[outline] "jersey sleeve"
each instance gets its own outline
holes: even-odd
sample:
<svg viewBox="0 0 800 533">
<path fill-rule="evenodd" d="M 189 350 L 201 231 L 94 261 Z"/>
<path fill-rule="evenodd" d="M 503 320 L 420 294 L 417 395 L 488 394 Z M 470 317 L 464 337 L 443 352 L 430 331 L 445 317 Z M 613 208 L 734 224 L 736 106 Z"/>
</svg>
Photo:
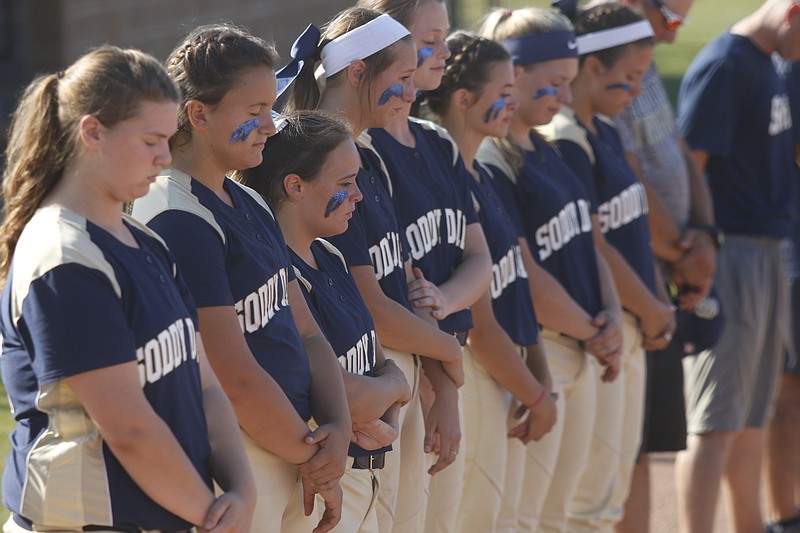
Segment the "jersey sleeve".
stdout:
<svg viewBox="0 0 800 533">
<path fill-rule="evenodd" d="M 18 324 L 19 334 L 27 345 L 38 381 L 43 384 L 86 372 L 136 360 L 136 343 L 134 335 L 127 322 L 121 301 L 106 276 L 97 270 L 74 263 L 67 263 L 54 268 L 32 282 L 22 305 L 22 312 Z"/>
<path fill-rule="evenodd" d="M 588 155 L 577 143 L 566 140 L 560 140 L 555 143 L 563 155 L 565 163 L 569 166 L 578 177 L 586 191 L 591 204 L 591 213 L 596 215 L 598 206 L 596 187 L 594 180 L 594 170 Z"/>
<path fill-rule="evenodd" d="M 493 187 L 504 207 L 516 230 L 518 237 L 522 237 L 525 235 L 524 226 L 520 212 L 520 207 L 517 201 L 516 187 L 502 170 L 493 165 L 486 164 L 487 168 L 494 178 L 492 183 Z"/>
<path fill-rule="evenodd" d="M 209 225 L 196 215 L 178 210 L 168 210 L 158 215 L 148 222 L 148 226 L 158 233 L 166 243 L 176 260 L 185 281 L 197 307 L 228 306 L 234 304 L 226 270 L 224 245 L 218 233 Z"/>
<path fill-rule="evenodd" d="M 350 219 L 347 230 L 342 234 L 325 238 L 339 249 L 350 266 L 372 266 L 372 260 L 368 250 L 366 233 L 364 227 L 363 214 L 358 206 L 353 217 Z"/>
<path fill-rule="evenodd" d="M 467 225 L 481 222 L 475 210 L 475 207 L 469 185 L 471 179 L 474 179 L 469 175 L 460 153 L 454 166 L 454 177 L 456 181 L 457 190 L 463 194 L 462 203 Z"/>
<path fill-rule="evenodd" d="M 684 79 L 680 89 L 678 116 L 679 126 L 686 141 L 692 150 L 701 151 L 724 157 L 730 155 L 733 133 L 736 128 L 735 122 L 737 115 L 736 87 L 739 82 L 735 78 L 734 71 L 727 61 L 721 61 L 690 72 Z"/>
</svg>

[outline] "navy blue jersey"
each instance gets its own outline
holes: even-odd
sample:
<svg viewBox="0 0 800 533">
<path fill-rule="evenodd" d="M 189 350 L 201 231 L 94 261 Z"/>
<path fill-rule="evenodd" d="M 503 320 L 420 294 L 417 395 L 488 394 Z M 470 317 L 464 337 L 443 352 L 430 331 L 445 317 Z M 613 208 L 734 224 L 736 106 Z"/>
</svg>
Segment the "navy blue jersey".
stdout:
<svg viewBox="0 0 800 533">
<path fill-rule="evenodd" d="M 716 221 L 727 233 L 769 236 L 779 238 L 789 236 L 792 229 L 791 213 L 797 174 L 792 151 L 793 141 L 790 105 L 783 81 L 777 73 L 770 57 L 743 36 L 725 33 L 708 44 L 693 60 L 682 81 L 679 100 L 679 124 L 690 149 L 709 153 L 706 169 L 714 203 Z"/>
<path fill-rule="evenodd" d="M 575 116 L 571 109 L 565 107 L 553 121 L 552 131 L 559 149 L 565 155 L 565 160 L 582 181 L 588 193 L 592 206 L 597 206 L 592 212 L 597 214 L 600 228 L 608 242 L 615 247 L 652 293 L 656 293 L 654 258 L 650 242 L 650 232 L 647 218 L 648 208 L 645 190 L 624 158 L 624 150 L 613 126 L 597 117 L 592 118 L 598 135 L 588 130 Z"/>
<path fill-rule="evenodd" d="M 255 191 L 226 178 L 224 185 L 233 202 L 232 208 L 203 184 L 182 172 L 172 169 L 163 176 L 159 176 L 147 195 L 135 202 L 132 215 L 161 234 L 175 255 L 198 307 L 234 306 L 247 343 L 256 361 L 275 379 L 302 418 L 307 421 L 311 416 L 310 395 L 310 366 L 292 314 L 288 299 L 288 283 L 295 277 L 282 233 L 267 203 Z"/>
<path fill-rule="evenodd" d="M 311 266 L 290 249 L 291 260 L 306 300 L 317 322 L 330 343 L 342 366 L 349 372 L 361 375 L 374 376 L 376 361 L 376 335 L 373 320 L 359 292 L 357 285 L 347 269 L 345 260 L 338 249 L 321 238 L 311 244 L 311 250 L 317 263 L 318 269 Z M 390 446 L 380 450 L 368 451 L 351 444 L 348 454 L 353 457 L 362 456 L 391 450 Z"/>
<path fill-rule="evenodd" d="M 535 134 L 530 136 L 535 147 L 533 151 L 523 151 L 523 164 L 519 172 L 515 172 L 505 160 L 500 152 L 488 142 L 483 143 L 478 155 L 486 164 L 495 177 L 498 188 L 509 212 L 516 210 L 534 259 L 557 280 L 567 292 L 587 313 L 594 316 L 602 309 L 601 288 L 597 269 L 596 254 L 592 235 L 591 204 L 585 188 L 556 148 Z"/>
<path fill-rule="evenodd" d="M 376 151 L 385 165 L 391 180 L 405 237 L 408 244 L 413 266 L 420 268 L 428 280 L 437 285 L 441 285 L 448 280 L 462 259 L 465 245 L 467 225 L 478 222 L 470 196 L 467 171 L 456 146 L 445 130 L 429 122 L 410 118 L 409 125 L 416 141 L 415 148 L 410 148 L 398 142 L 383 129 L 370 129 L 359 138 L 359 143 Z M 471 312 L 466 309 L 451 314 L 439 323 L 440 329 L 449 333 L 464 331 L 472 327 Z"/>
<path fill-rule="evenodd" d="M 779 73 L 784 79 L 791 109 L 793 142 L 796 148 L 800 144 L 800 62 L 788 62 L 784 60 L 777 54 L 773 54 L 773 60 Z M 795 251 L 800 251 L 800 187 L 795 187 L 795 198 L 793 214 L 794 222 L 792 237 L 794 244 Z"/>
<path fill-rule="evenodd" d="M 12 445 L 3 476 L 3 503 L 12 511 L 44 528 L 78 530 L 85 525 L 174 531 L 192 526 L 157 504 L 141 491 L 106 445 L 97 427 L 63 379 L 79 374 L 124 363 L 137 362 L 143 393 L 157 415 L 163 419 L 200 475 L 211 489 L 208 434 L 202 403 L 202 391 L 195 339 L 197 317 L 193 301 L 168 251 L 156 235 L 131 219 L 125 222 L 140 246 L 129 247 L 101 228 L 68 209 L 55 206 L 39 209 L 25 228 L 14 253 L 11 269 L 1 296 L 0 327 L 2 334 L 2 373 L 16 424 L 10 438 Z"/>
<path fill-rule="evenodd" d="M 392 197 L 392 189 L 380 162 L 374 152 L 358 147 L 362 165 L 355 180 L 363 196 L 363 200 L 356 204 L 356 208 L 345 232 L 327 239 L 344 254 L 348 266 L 361 266 L 372 265 L 380 287 L 387 296 L 410 310 L 406 277 L 404 263 L 408 256 L 407 246 L 401 231 L 395 203 Z"/>
<path fill-rule="evenodd" d="M 480 182 L 470 175 L 469 186 L 476 202 L 476 211 L 481 223 L 488 245 L 492 262 L 492 281 L 489 289 L 494 313 L 498 322 L 515 343 L 525 346 L 536 344 L 538 337 L 538 329 L 536 316 L 531 298 L 527 272 L 525 268 L 519 243 L 521 235 L 520 229 L 503 203 L 496 190 L 494 177 L 477 161 L 474 167 L 481 177 Z"/>
</svg>

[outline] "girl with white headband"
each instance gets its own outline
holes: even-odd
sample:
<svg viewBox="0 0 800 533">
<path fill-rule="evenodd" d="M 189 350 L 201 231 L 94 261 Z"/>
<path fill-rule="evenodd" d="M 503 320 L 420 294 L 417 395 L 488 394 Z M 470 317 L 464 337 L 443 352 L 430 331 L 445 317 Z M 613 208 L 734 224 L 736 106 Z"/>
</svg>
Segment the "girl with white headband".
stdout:
<svg viewBox="0 0 800 533">
<path fill-rule="evenodd" d="M 517 213 L 526 237 L 521 243 L 539 321 L 543 328 L 540 336 L 552 375 L 553 387 L 559 394 L 558 423 L 542 441 L 523 446 L 514 440 L 509 445 L 509 456 L 499 531 L 559 531 L 564 525 L 567 505 L 572 498 L 588 449 L 593 424 L 597 388 L 607 386 L 598 382 L 590 355 L 607 368 L 603 381 L 612 380 L 622 340 L 620 311 L 614 283 L 604 260 L 597 255 L 593 241 L 588 196 L 578 177 L 569 169 L 560 153 L 532 128 L 549 123 L 562 104 L 571 102 L 570 83 L 579 71 L 576 37 L 568 19 L 555 11 L 533 8 L 514 10 L 498 9 L 489 15 L 481 28 L 484 36 L 498 40 L 512 56 L 518 104 L 507 137 L 485 139 L 477 155 L 502 186 L 509 211 Z"/>
<path fill-rule="evenodd" d="M 573 100 L 569 107 L 565 106 L 549 125 L 542 129 L 564 154 L 565 160 L 582 181 L 590 197 L 595 245 L 610 267 L 623 305 L 623 346 L 620 377 L 614 383 L 601 385 L 597 390 L 596 419 L 589 455 L 575 495 L 568 509 L 568 529 L 576 531 L 610 531 L 620 519 L 640 441 L 644 398 L 644 349 L 660 349 L 668 344 L 675 327 L 674 312 L 655 270 L 647 219 L 648 207 L 643 187 L 625 161 L 624 152 L 614 127 L 598 115 L 613 116 L 621 112 L 640 92 L 642 78 L 652 59 L 654 40 L 650 23 L 620 4 L 605 4 L 582 12 L 575 21 L 580 67 L 572 86 Z"/>
<path fill-rule="evenodd" d="M 430 122 L 409 117 L 411 104 L 385 128 L 368 130 L 358 141 L 376 151 L 386 166 L 393 184 L 401 221 L 411 252 L 413 266 L 439 287 L 443 296 L 442 304 L 432 310 L 441 329 L 472 345 L 477 345 L 479 338 L 468 341 L 467 333 L 473 326 L 470 306 L 487 294 L 492 266 L 480 220 L 476 215 L 469 189 L 470 176 L 456 145 L 446 130 Z M 505 420 L 503 408 L 495 409 L 506 400 L 503 390 L 482 369 L 476 374 L 475 353 L 465 346 L 465 374 L 469 371 L 473 378 L 458 394 L 459 418 L 450 417 L 446 422 L 459 421 L 460 433 L 467 437 L 459 448 L 468 452 L 457 454 L 453 465 L 436 474 L 444 458 L 441 453 L 431 481 L 425 528 L 430 532 L 461 531 L 468 527 L 489 532 L 496 516 L 492 509 L 498 496 L 485 488 L 493 485 L 494 480 L 476 473 L 486 465 L 491 476 L 502 475 L 495 466 L 505 461 L 501 450 L 479 450 L 477 445 L 484 434 L 479 422 L 482 414 L 491 413 L 492 422 Z M 396 17 L 409 28 L 418 45 L 418 66 L 414 79 L 416 88 L 427 91 L 439 88 L 450 52 L 444 41 L 449 29 L 446 4 L 437 0 L 362 0 L 359 4 L 370 6 Z M 437 371 L 435 361 L 423 360 L 424 366 L 436 393 L 434 408 L 428 422 L 435 425 L 441 410 L 455 393 L 454 385 Z M 520 366 L 504 365 L 509 376 L 519 377 L 516 390 L 532 404 L 543 390 L 519 360 L 517 351 L 512 351 Z M 426 304 L 424 289 L 417 289 L 414 281 L 410 287 L 412 303 L 421 311 Z M 479 496 L 480 505 L 471 505 L 476 515 L 464 511 L 462 494 Z M 478 382 L 487 384 L 491 401 L 479 402 Z M 472 422 L 474 441 L 468 444 L 467 406 L 474 417 Z M 527 345 L 535 345 L 535 330 L 518 337 Z M 484 347 L 497 340 L 490 335 L 483 335 Z M 551 398 L 545 398 L 539 410 L 547 410 Z M 506 430 L 502 427 L 498 436 L 504 442 Z M 503 331 L 494 320 L 494 334 Z M 549 416 L 539 419 L 548 428 Z M 482 306 L 484 318 L 491 304 Z M 503 367 L 503 358 L 498 356 L 498 367 Z M 470 520 L 478 515 L 488 521 Z M 483 381 L 475 380 L 478 376 L 488 378 Z M 475 467 L 468 471 L 466 463 Z"/>
<path fill-rule="evenodd" d="M 517 103 L 513 93 L 513 72 L 509 54 L 495 41 L 458 31 L 446 40 L 451 52 L 439 87 L 425 94 L 429 105 L 450 134 L 463 159 L 462 179 L 486 237 L 492 263 L 492 281 L 472 307 L 474 323 L 465 351 L 464 428 L 466 455 L 463 488 L 454 530 L 461 532 L 495 532 L 502 502 L 509 437 L 517 437 L 526 442 L 540 438 L 549 431 L 555 422 L 555 403 L 547 386 L 549 375 L 538 341 L 538 326 L 530 296 L 527 271 L 522 262 L 519 229 L 501 202 L 491 176 L 475 160 L 476 151 L 486 135 L 505 135 Z M 511 428 L 508 423 L 512 395 L 522 406 Z"/>
<path fill-rule="evenodd" d="M 330 530 L 340 519 L 342 494 L 337 481 L 343 476 L 351 425 L 342 379 L 335 355 L 308 308 L 294 274 L 282 232 L 270 206 L 256 192 L 228 178 L 229 170 L 253 167 L 262 161 L 262 149 L 276 131 L 270 112 L 276 97 L 276 53 L 272 47 L 240 28 L 224 24 L 197 27 L 175 49 L 167 60 L 167 71 L 181 92 L 177 133 L 170 139 L 173 161 L 151 188 L 149 194 L 135 202 L 132 215 L 157 231 L 169 245 L 198 307 L 200 327 L 210 362 L 234 406 L 256 482 L 258 500 L 252 524 L 253 532 L 276 531 L 294 533 Z M 316 520 L 310 516 L 315 493 L 324 494 L 325 516 Z M 319 427 L 312 432 L 307 424 L 312 417 Z"/>
<path fill-rule="evenodd" d="M 412 386 L 412 400 L 400 411 L 400 435 L 394 450 L 386 455 L 385 462 L 393 469 L 401 468 L 394 462 L 399 460 L 408 476 L 424 480 L 426 467 L 422 441 L 425 434 L 419 398 L 419 365 L 415 353 L 444 362 L 438 369 L 444 378 L 462 382 L 460 347 L 456 339 L 439 330 L 431 318 L 426 320 L 417 316 L 409 303 L 407 281 L 415 279 L 408 260 L 408 249 L 395 208 L 392 183 L 385 174 L 383 165 L 374 153 L 360 148 L 361 168 L 356 180 L 363 197 L 358 203 L 346 233 L 328 239 L 343 253 L 362 296 L 374 319 L 376 331 L 386 357 L 395 360 Z M 293 93 L 288 105 L 290 109 L 319 109 L 340 113 L 350 122 L 355 137 L 368 127 L 383 127 L 414 99 L 413 74 L 417 64 L 416 50 L 407 29 L 392 18 L 369 9 L 353 8 L 341 13 L 330 22 L 322 33 L 320 46 L 296 47 L 295 58 L 304 62 L 292 87 Z M 457 454 L 450 453 L 458 429 L 443 416 L 443 426 L 434 428 L 442 467 L 452 462 Z M 408 500 L 409 509 L 403 516 L 407 517 L 410 531 L 421 531 L 426 495 L 425 486 L 420 486 Z M 394 509 L 381 503 L 381 531 L 390 531 Z M 389 478 L 377 495 L 382 499 L 382 491 L 397 492 L 398 475 Z M 422 288 L 436 294 L 436 287 L 422 278 Z M 320 90 L 314 72 L 324 79 L 324 90 Z M 450 420 L 456 419 L 454 412 L 447 412 Z M 429 309 L 423 315 L 430 317 Z"/>
</svg>

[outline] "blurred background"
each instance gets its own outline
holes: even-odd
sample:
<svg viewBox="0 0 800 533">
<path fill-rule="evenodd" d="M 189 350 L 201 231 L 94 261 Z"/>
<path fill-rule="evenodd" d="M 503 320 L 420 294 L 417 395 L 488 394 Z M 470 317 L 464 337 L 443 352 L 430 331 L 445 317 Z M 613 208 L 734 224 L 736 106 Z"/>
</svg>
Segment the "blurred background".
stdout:
<svg viewBox="0 0 800 533">
<path fill-rule="evenodd" d="M 8 118 L 23 87 L 38 74 L 63 69 L 90 48 L 105 43 L 144 50 L 163 60 L 183 35 L 197 25 L 217 21 L 228 21 L 248 27 L 252 33 L 274 42 L 281 56 L 286 60 L 293 40 L 310 22 L 321 25 L 343 8 L 352 5 L 352 0 L 0 0 L 0 138 L 0 150 L 4 147 Z M 761 0 L 695 0 L 687 25 L 681 29 L 675 44 L 657 46 L 656 61 L 673 99 L 682 75 L 692 58 L 705 43 L 761 4 Z M 452 28 L 469 28 L 479 23 L 483 15 L 493 7 L 550 6 L 550 1 L 446 0 L 450 10 Z M 8 450 L 8 433 L 14 425 L 4 390 L 0 383 L 0 470 Z M 0 507 L 0 521 L 5 521 L 5 511 Z"/>
<path fill-rule="evenodd" d="M 164 59 L 182 36 L 196 25 L 223 20 L 246 26 L 255 34 L 274 42 L 282 57 L 286 58 L 293 39 L 310 22 L 321 25 L 337 12 L 352 4 L 352 0 L 64 0 L 0 0 L 0 130 L 4 136 L 10 114 L 22 87 L 39 73 L 61 70 L 90 48 L 105 43 L 137 48 Z M 689 22 L 681 32 L 675 45 L 658 47 L 657 59 L 662 74 L 672 93 L 688 63 L 705 42 L 760 4 L 760 0 L 696 0 Z M 534 0 L 446 0 L 449 6 L 452 27 L 472 27 L 491 7 L 549 6 L 550 1 Z"/>
</svg>

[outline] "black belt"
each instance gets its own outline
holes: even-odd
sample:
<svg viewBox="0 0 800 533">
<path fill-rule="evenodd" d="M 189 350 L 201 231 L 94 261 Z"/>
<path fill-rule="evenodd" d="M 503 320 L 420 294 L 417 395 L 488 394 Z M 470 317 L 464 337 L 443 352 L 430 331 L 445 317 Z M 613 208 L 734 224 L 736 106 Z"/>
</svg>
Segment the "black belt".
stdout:
<svg viewBox="0 0 800 533">
<path fill-rule="evenodd" d="M 459 343 L 462 347 L 466 345 L 468 334 L 468 330 L 463 330 L 465 331 L 461 331 L 452 333 L 453 337 L 455 337 Z"/>
<path fill-rule="evenodd" d="M 109 526 L 87 525 L 81 528 L 82 531 L 110 531 L 126 533 L 140 533 L 145 530 L 137 528 L 121 528 Z M 22 528 L 28 531 L 33 531 L 33 522 L 15 513 L 12 513 L 12 518 L 15 523 Z M 187 532 L 190 530 L 183 530 Z M 183 532 L 175 532 L 179 533 Z"/>
<path fill-rule="evenodd" d="M 385 453 L 380 453 L 364 456 L 354 457 L 352 469 L 380 469 L 384 468 L 385 458 Z"/>
</svg>

